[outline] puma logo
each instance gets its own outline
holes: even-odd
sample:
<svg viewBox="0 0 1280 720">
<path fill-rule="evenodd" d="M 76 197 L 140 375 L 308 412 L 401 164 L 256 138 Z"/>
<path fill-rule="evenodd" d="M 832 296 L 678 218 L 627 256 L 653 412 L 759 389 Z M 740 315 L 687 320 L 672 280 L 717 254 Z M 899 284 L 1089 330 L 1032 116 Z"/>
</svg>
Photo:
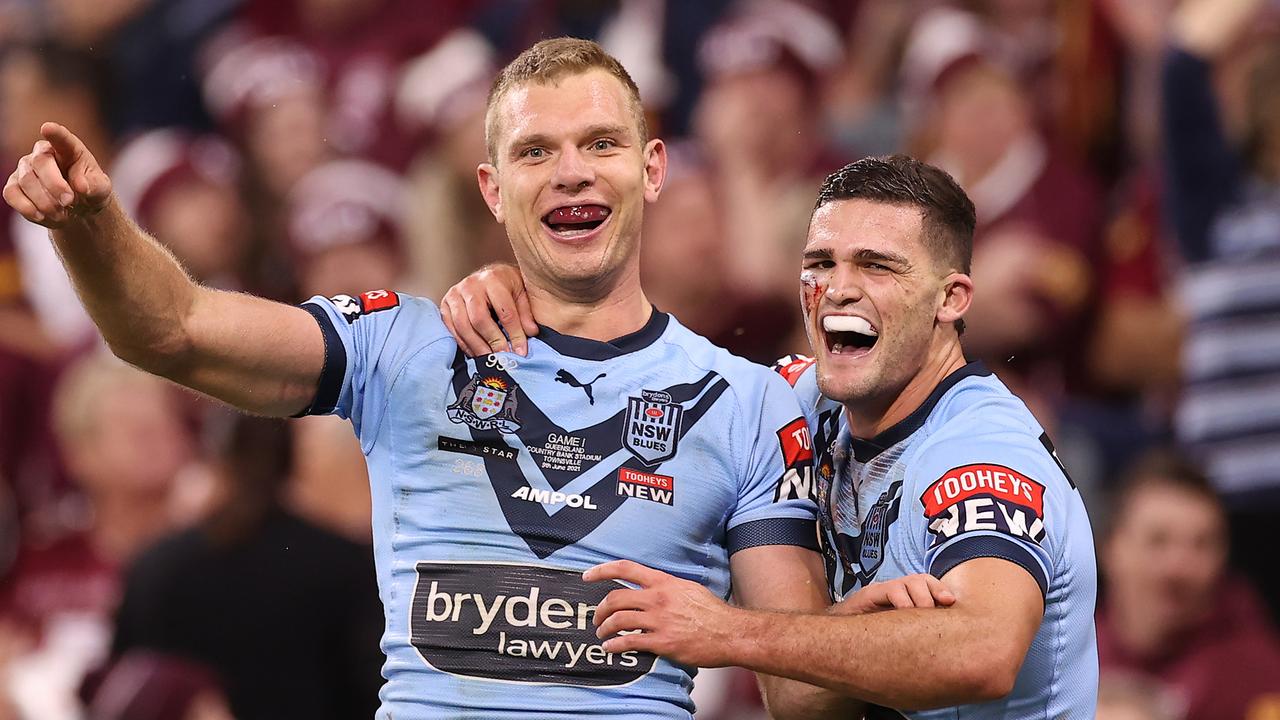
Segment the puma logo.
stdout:
<svg viewBox="0 0 1280 720">
<path fill-rule="evenodd" d="M 582 383 L 570 373 L 567 370 L 559 369 L 556 374 L 555 381 L 583 389 L 591 405 L 594 405 L 594 401 L 592 385 L 600 379 L 606 376 L 606 373 L 602 373 L 588 383 Z"/>
</svg>

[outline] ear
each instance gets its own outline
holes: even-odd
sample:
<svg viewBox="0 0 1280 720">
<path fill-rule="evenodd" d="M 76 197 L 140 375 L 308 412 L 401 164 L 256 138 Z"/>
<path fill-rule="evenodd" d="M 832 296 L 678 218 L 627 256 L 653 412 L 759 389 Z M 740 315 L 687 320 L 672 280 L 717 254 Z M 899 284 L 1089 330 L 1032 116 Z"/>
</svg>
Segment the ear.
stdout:
<svg viewBox="0 0 1280 720">
<path fill-rule="evenodd" d="M 667 150 L 663 141 L 659 139 L 653 139 L 648 142 L 644 148 L 645 168 L 645 201 L 651 203 L 657 200 L 664 184 L 667 170 L 668 159 Z"/>
<path fill-rule="evenodd" d="M 955 272 L 948 275 L 945 279 L 942 291 L 942 301 L 936 315 L 937 321 L 941 323 L 954 323 L 962 318 L 967 312 L 971 304 L 973 296 L 973 282 L 969 275 L 963 273 Z"/>
<path fill-rule="evenodd" d="M 499 173 L 496 167 L 490 163 L 482 163 L 477 168 L 477 178 L 480 191 L 489 209 L 499 223 L 505 223 L 505 217 L 501 200 L 499 180 Z"/>
</svg>

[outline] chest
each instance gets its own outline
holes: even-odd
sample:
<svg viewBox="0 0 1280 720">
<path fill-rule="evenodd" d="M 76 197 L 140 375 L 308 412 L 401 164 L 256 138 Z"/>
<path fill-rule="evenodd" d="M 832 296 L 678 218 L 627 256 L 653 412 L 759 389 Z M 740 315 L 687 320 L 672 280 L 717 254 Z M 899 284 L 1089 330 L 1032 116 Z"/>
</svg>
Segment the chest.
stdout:
<svg viewBox="0 0 1280 720">
<path fill-rule="evenodd" d="M 448 366 L 414 374 L 392 394 L 395 446 L 391 480 L 404 502 L 395 502 L 410 531 L 433 532 L 440 507 L 454 508 L 476 519 L 466 526 L 472 535 L 482 531 L 519 538 L 540 558 L 571 549 L 634 557 L 636 551 L 660 553 L 670 543 L 684 543 L 687 555 L 718 539 L 737 497 L 739 465 L 729 438 L 735 421 L 727 381 L 716 373 L 692 368 L 683 372 L 607 363 L 571 363 L 532 359 L 503 360 L 493 356 L 475 361 L 457 357 Z"/>
<path fill-rule="evenodd" d="M 905 515 L 908 511 L 903 493 L 905 470 L 901 460 L 909 445 L 902 443 L 865 462 L 859 461 L 839 436 L 824 433 L 825 447 L 820 446 L 817 490 L 822 549 L 832 598 L 839 599 L 878 579 L 886 579 L 916 572 L 912 563 L 912 546 Z"/>
</svg>

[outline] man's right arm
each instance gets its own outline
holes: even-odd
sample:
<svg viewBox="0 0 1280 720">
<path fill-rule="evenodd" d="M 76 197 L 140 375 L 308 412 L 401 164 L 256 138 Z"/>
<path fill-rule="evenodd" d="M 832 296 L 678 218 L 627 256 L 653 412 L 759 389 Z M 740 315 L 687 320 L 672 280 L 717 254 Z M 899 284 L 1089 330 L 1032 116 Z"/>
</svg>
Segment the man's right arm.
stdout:
<svg viewBox="0 0 1280 720">
<path fill-rule="evenodd" d="M 40 131 L 44 137 L 20 163 L 4 187 L 4 199 L 27 219 L 50 228 L 51 237 L 80 298 L 112 351 L 125 361 L 253 413 L 277 416 L 293 415 L 311 403 L 324 362 L 324 339 L 315 319 L 304 310 L 247 295 L 204 288 L 193 281 L 165 248 L 145 233 L 124 213 L 111 191 L 111 183 L 83 143 L 61 125 L 46 123 Z"/>
</svg>

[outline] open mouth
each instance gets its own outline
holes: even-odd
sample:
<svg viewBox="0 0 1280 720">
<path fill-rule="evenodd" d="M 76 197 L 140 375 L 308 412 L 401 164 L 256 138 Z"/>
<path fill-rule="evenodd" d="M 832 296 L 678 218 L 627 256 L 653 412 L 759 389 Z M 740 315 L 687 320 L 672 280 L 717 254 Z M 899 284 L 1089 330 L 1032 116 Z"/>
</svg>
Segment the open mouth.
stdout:
<svg viewBox="0 0 1280 720">
<path fill-rule="evenodd" d="M 554 209 L 542 218 L 542 222 L 556 235 L 566 239 L 573 239 L 588 235 L 603 224 L 611 214 L 611 209 L 605 206 L 590 204 L 584 205 L 565 206 Z"/>
<path fill-rule="evenodd" d="M 844 315 L 829 315 L 823 318 L 823 328 L 828 351 L 834 355 L 860 356 L 869 353 L 878 340 L 878 330 L 871 325 L 869 321 L 861 317 Z"/>
</svg>

